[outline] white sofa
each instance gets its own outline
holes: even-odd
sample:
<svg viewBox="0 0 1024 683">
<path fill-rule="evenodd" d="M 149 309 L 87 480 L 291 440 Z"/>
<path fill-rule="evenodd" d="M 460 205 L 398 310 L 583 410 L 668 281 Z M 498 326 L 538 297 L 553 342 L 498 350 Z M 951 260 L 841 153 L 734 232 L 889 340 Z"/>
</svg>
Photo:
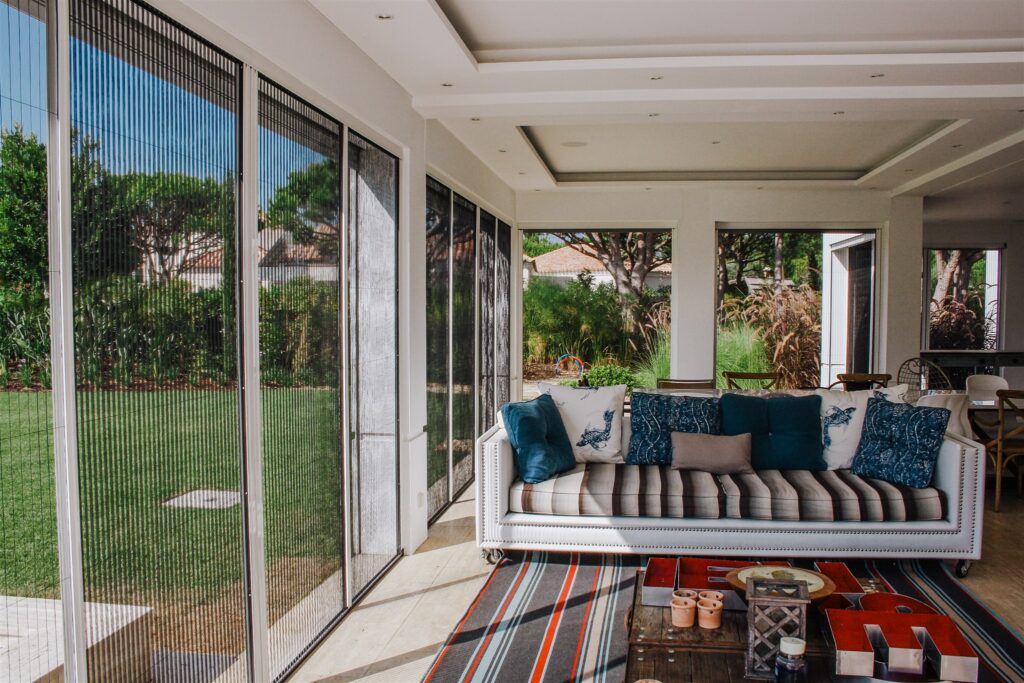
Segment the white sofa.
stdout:
<svg viewBox="0 0 1024 683">
<path fill-rule="evenodd" d="M 507 550 L 537 550 L 611 553 L 757 557 L 916 558 L 961 559 L 957 572 L 965 576 L 971 560 L 980 558 L 984 495 L 984 453 L 979 443 L 948 433 L 941 448 L 932 485 L 945 496 L 944 518 L 927 521 L 809 521 L 721 518 L 697 518 L 523 513 L 510 511 L 510 490 L 517 481 L 512 449 L 504 430 L 496 425 L 476 442 L 476 475 L 477 543 L 492 562 Z M 624 446 L 628 449 L 628 416 L 623 431 Z"/>
</svg>

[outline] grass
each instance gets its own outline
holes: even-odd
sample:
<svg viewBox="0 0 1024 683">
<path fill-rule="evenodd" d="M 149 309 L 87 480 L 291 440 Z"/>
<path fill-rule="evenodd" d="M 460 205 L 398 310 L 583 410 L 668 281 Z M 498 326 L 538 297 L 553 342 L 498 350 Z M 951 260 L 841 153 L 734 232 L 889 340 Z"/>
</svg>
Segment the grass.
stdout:
<svg viewBox="0 0 1024 683">
<path fill-rule="evenodd" d="M 210 599 L 242 578 L 241 506 L 224 509 L 180 509 L 161 506 L 165 500 L 197 488 L 239 490 L 238 399 L 234 391 L 178 390 L 156 392 L 79 392 L 79 453 L 83 550 L 87 598 L 116 592 L 153 591 L 170 594 L 185 589 L 201 600 Z M 314 558 L 335 565 L 340 546 L 338 441 L 335 391 L 316 389 L 271 389 L 263 391 L 265 520 L 269 568 L 280 558 Z M 59 593 L 49 392 L 1 392 L 0 401 L 0 594 L 55 598 Z"/>
<path fill-rule="evenodd" d="M 727 371 L 756 373 L 772 371 L 762 340 L 753 328 L 743 323 L 735 323 L 719 328 L 716 337 L 716 366 L 715 373 L 717 386 L 725 388 L 726 384 L 722 372 Z"/>
<path fill-rule="evenodd" d="M 662 328 L 659 332 L 654 344 L 646 355 L 633 368 L 638 387 L 656 388 L 658 379 L 671 377 L 671 349 L 670 334 L 668 330 Z"/>
</svg>

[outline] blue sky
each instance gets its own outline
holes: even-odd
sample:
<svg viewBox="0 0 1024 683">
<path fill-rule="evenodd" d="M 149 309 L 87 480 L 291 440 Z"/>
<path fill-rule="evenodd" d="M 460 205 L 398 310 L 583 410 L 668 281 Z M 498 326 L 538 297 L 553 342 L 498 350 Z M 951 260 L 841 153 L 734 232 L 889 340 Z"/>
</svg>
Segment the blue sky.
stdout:
<svg viewBox="0 0 1024 683">
<path fill-rule="evenodd" d="M 116 173 L 166 171 L 222 179 L 228 174 L 237 175 L 236 137 L 237 115 L 78 40 L 71 41 L 72 117 L 74 127 L 100 142 L 99 155 L 105 166 Z M 7 36 L 6 47 L 0 48 L 0 127 L 9 128 L 16 123 L 45 142 L 47 137 L 46 102 L 45 28 L 42 22 L 0 2 L 0 36 Z M 264 205 L 273 191 L 287 180 L 289 172 L 324 159 L 321 155 L 262 127 L 258 133 L 263 161 L 273 158 L 274 164 L 260 164 L 260 201 Z"/>
</svg>

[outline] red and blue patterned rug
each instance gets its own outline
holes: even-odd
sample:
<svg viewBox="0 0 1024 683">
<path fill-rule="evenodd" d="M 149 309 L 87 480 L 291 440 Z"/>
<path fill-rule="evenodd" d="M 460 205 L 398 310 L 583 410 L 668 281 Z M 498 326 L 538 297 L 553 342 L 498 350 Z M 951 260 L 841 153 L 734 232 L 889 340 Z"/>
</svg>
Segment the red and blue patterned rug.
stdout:
<svg viewBox="0 0 1024 683">
<path fill-rule="evenodd" d="M 594 555 L 570 553 L 515 553 L 501 561 L 438 654 L 423 681 L 433 683 L 480 682 L 618 682 L 624 679 L 627 654 L 625 619 L 632 598 L 636 572 L 646 559 L 638 556 Z M 1021 636 L 982 603 L 954 577 L 944 563 L 937 561 L 852 561 L 847 563 L 856 576 L 874 578 L 892 591 L 918 598 L 953 619 L 979 655 L 979 681 L 994 683 L 1024 681 L 1024 643 Z"/>
</svg>

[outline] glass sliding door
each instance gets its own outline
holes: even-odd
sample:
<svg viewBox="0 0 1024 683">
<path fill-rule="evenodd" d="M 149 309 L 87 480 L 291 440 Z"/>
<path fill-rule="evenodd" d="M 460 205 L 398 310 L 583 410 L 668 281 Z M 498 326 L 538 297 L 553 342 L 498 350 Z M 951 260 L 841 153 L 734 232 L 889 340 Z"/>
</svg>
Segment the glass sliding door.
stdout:
<svg viewBox="0 0 1024 683">
<path fill-rule="evenodd" d="M 246 608 L 241 495 L 240 395 L 236 329 L 237 207 L 240 65 L 198 38 L 138 4 L 125 0 L 80 0 L 71 4 L 72 226 L 78 445 L 88 667 L 93 680 L 207 679 L 246 680 Z"/>
<path fill-rule="evenodd" d="M 494 411 L 495 339 L 495 262 L 496 240 L 496 217 L 481 209 L 480 216 L 477 271 L 478 275 L 479 365 L 477 414 L 478 418 L 477 436 L 486 431 L 495 421 Z"/>
<path fill-rule="evenodd" d="M 512 266 L 511 259 L 511 226 L 499 220 L 497 226 L 495 269 L 495 306 L 494 310 L 495 344 L 494 360 L 495 372 L 495 395 L 494 420 L 499 409 L 511 400 L 511 369 L 510 365 L 511 323 L 511 306 L 510 302 Z"/>
<path fill-rule="evenodd" d="M 344 609 L 341 426 L 339 383 L 340 368 L 341 148 L 341 125 L 266 79 L 259 83 L 259 192 L 260 354 L 266 578 L 269 608 L 271 672 L 282 673 Z"/>
<path fill-rule="evenodd" d="M 60 666 L 63 637 L 60 600 L 51 385 L 47 218 L 48 101 L 47 96 L 47 4 L 36 0 L 5 0 L 0 6 L 0 115 L 0 324 L 4 325 L 0 337 L 0 680 L 18 682 L 45 679 Z"/>
<path fill-rule="evenodd" d="M 476 308 L 475 293 L 476 287 L 475 256 L 477 225 L 477 206 L 456 193 L 453 202 L 452 234 L 451 319 L 452 407 L 451 430 L 452 452 L 452 491 L 457 492 L 473 479 L 473 451 L 477 425 L 476 418 Z"/>
<path fill-rule="evenodd" d="M 352 595 L 360 593 L 399 553 L 398 494 L 399 490 L 397 377 L 398 359 L 397 319 L 398 289 L 398 159 L 353 132 L 349 134 L 349 156 L 347 261 L 348 273 L 348 387 L 349 451 L 348 456 L 350 505 L 348 512 Z"/>
<path fill-rule="evenodd" d="M 450 430 L 450 387 L 449 334 L 451 211 L 452 191 L 428 176 L 426 202 L 426 231 L 427 309 L 426 313 L 427 399 L 427 460 L 428 518 L 432 518 L 449 502 Z"/>
</svg>

